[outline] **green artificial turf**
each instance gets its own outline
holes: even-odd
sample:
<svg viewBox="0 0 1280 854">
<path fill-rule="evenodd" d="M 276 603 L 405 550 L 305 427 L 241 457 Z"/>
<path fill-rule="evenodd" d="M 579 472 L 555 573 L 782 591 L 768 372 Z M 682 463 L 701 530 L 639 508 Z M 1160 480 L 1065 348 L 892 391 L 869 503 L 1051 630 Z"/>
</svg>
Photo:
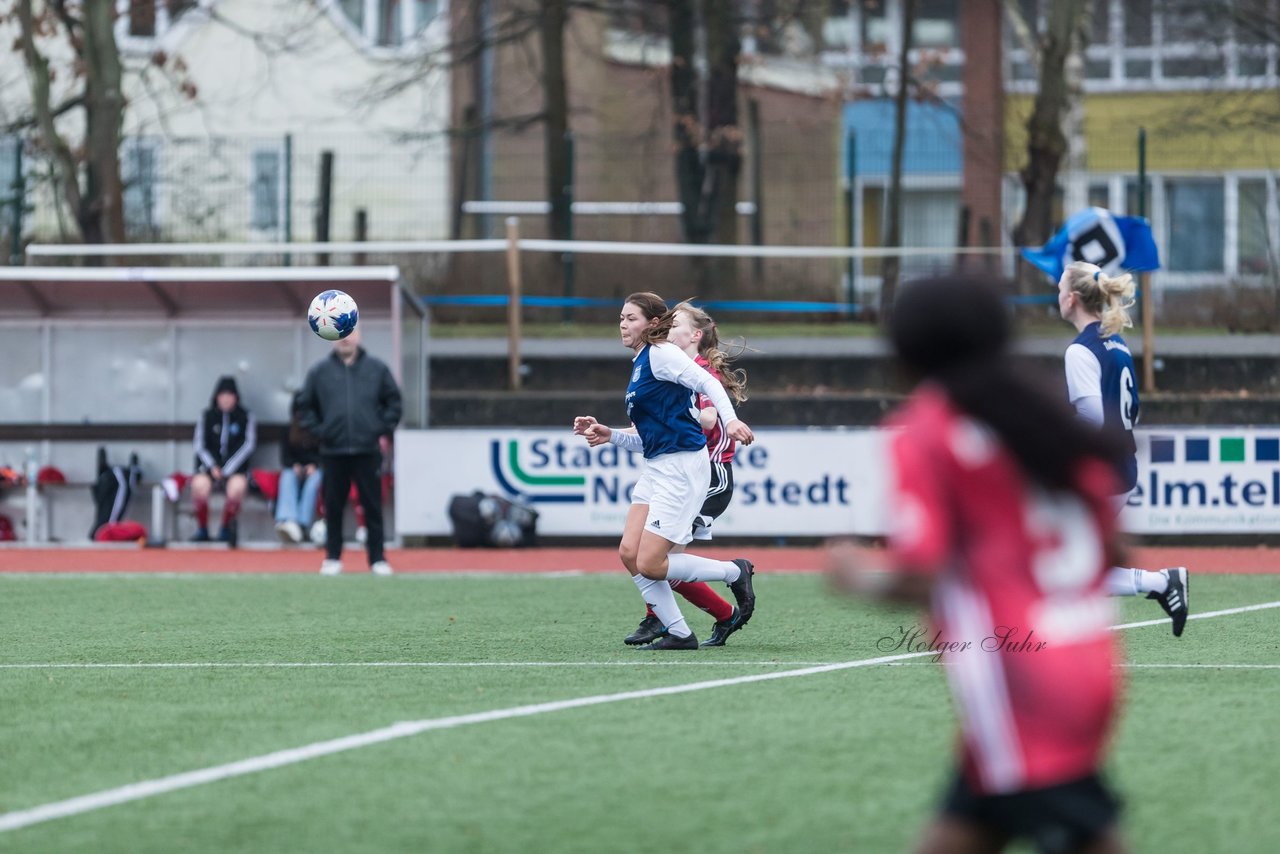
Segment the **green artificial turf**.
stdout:
<svg viewBox="0 0 1280 854">
<path fill-rule="evenodd" d="M 619 642 L 643 615 L 635 590 L 624 577 L 448 576 L 423 577 L 207 576 L 145 577 L 0 575 L 0 665 L 114 663 L 272 665 L 162 668 L 0 667 L 0 813 L 413 721 L 878 657 L 877 640 L 917 621 L 913 611 L 877 609 L 833 598 L 814 576 L 762 576 L 758 616 L 723 649 L 661 654 L 632 651 Z M 918 659 L 891 666 L 879 665 L 618 702 L 442 729 L 0 833 L 0 851 L 638 851 L 902 851 L 930 815 L 953 760 L 954 720 L 940 667 Z M 1125 833 L 1137 852 L 1280 851 L 1273 790 L 1279 669 L 1132 668 L 1108 772 L 1127 802 Z M 1279 609 L 1193 621 L 1179 640 L 1163 625 L 1123 631 L 1127 658 L 1134 664 L 1280 664 Z M 1280 577 L 1193 577 L 1192 598 L 1196 612 L 1280 600 Z M 1159 617 L 1155 602 L 1123 600 L 1123 621 Z M 686 607 L 693 629 L 705 637 L 711 619 Z M 409 666 L 276 666 L 398 661 Z"/>
</svg>

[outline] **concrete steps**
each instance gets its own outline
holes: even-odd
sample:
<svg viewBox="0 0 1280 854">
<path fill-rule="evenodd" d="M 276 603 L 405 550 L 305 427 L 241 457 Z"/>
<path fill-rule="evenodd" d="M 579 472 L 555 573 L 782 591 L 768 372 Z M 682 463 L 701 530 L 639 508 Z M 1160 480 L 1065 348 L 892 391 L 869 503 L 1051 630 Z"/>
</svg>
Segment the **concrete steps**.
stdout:
<svg viewBox="0 0 1280 854">
<path fill-rule="evenodd" d="M 431 426 L 456 427 L 500 425 L 567 426 L 575 414 L 591 414 L 616 424 L 626 419 L 622 400 L 631 354 L 613 340 L 530 341 L 524 352 L 521 392 L 508 392 L 505 342 L 437 342 L 431 361 Z M 736 361 L 749 375 L 750 400 L 741 408 L 745 419 L 757 426 L 874 425 L 900 400 L 907 387 L 886 354 L 882 342 L 872 339 L 815 339 L 762 342 L 759 347 L 770 352 L 746 352 Z M 1271 350 L 1268 339 L 1201 340 L 1205 352 L 1194 352 L 1195 339 L 1182 339 L 1157 361 L 1157 394 L 1143 394 L 1142 424 L 1270 425 L 1280 423 L 1280 345 Z M 1070 338 L 1021 342 L 1020 357 L 1040 371 L 1055 392 L 1065 394 L 1061 356 Z"/>
</svg>

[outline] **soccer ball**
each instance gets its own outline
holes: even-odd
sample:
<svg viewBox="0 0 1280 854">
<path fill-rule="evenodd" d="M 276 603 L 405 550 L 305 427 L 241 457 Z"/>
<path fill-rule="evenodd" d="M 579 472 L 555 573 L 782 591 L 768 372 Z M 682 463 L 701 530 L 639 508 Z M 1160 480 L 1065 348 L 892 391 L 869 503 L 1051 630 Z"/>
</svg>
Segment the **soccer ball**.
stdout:
<svg viewBox="0 0 1280 854">
<path fill-rule="evenodd" d="M 358 308 L 354 299 L 344 292 L 336 290 L 326 290 L 315 297 L 311 303 L 308 312 L 308 321 L 312 330 L 320 337 L 329 341 L 335 341 L 347 337 L 356 327 L 358 320 Z"/>
</svg>

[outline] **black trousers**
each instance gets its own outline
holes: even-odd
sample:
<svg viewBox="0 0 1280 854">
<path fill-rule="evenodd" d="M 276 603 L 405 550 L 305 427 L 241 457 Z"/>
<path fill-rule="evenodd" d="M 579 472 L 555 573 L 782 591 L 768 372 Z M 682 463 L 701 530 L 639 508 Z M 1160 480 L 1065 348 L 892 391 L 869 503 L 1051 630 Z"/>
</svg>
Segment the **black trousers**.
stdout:
<svg viewBox="0 0 1280 854">
<path fill-rule="evenodd" d="M 384 559 L 384 529 L 382 512 L 381 453 L 354 455 L 324 455 L 322 459 L 323 477 L 323 490 L 326 525 L 326 558 L 340 559 L 343 541 L 343 518 L 347 499 L 353 482 L 356 487 L 360 504 L 364 512 L 367 531 L 366 548 L 370 565 Z"/>
</svg>

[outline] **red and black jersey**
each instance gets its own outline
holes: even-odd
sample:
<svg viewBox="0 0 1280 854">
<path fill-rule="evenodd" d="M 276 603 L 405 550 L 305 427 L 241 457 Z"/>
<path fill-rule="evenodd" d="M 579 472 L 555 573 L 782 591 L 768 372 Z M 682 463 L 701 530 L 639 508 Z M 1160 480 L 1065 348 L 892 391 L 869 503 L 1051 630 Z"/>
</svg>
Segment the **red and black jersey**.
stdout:
<svg viewBox="0 0 1280 854">
<path fill-rule="evenodd" d="M 952 692 L 961 717 L 965 778 L 981 794 L 1000 794 L 1054 785 L 1081 778 L 1097 770 L 1118 695 L 1113 609 L 1103 587 L 1114 520 L 1107 497 L 1117 489 L 1114 473 L 1101 461 L 1082 462 L 1076 475 L 1080 493 L 1051 493 L 1029 482 L 1020 466 L 990 429 L 957 410 L 940 389 L 924 387 L 891 422 L 897 429 L 890 448 L 896 481 L 891 506 L 890 554 L 900 571 L 937 573 L 931 615 Z"/>
<path fill-rule="evenodd" d="M 703 430 L 706 437 L 708 452 L 713 463 L 732 463 L 736 448 L 736 444 L 724 429 L 724 423 L 722 419 L 718 418 L 716 423 L 708 430 Z M 718 380 L 723 380 L 722 376 L 714 370 L 706 359 L 700 354 L 695 357 L 695 362 L 709 372 Z M 697 394 L 697 403 L 700 410 L 713 408 L 712 402 L 705 395 Z"/>
</svg>

